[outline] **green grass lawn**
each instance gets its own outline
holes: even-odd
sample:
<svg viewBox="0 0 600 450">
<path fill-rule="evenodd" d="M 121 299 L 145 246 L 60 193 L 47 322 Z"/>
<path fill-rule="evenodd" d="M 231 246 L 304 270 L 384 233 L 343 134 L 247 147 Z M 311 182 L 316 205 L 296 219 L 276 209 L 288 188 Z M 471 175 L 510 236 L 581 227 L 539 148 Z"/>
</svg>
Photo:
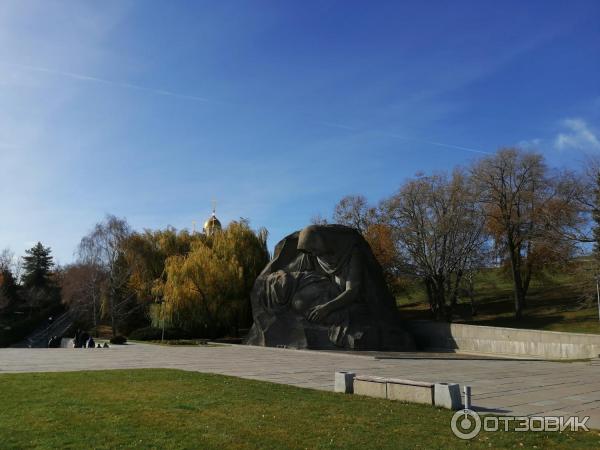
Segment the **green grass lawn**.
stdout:
<svg viewBox="0 0 600 450">
<path fill-rule="evenodd" d="M 598 308 L 595 302 L 584 301 L 584 292 L 578 276 L 567 272 L 549 274 L 545 273 L 532 281 L 527 299 L 528 305 L 521 320 L 516 320 L 514 316 L 514 299 L 510 277 L 496 269 L 488 269 L 478 274 L 475 280 L 475 301 L 477 312 L 476 316 L 471 315 L 470 299 L 460 299 L 452 321 L 468 324 L 571 332 L 600 334 L 600 323 L 598 315 Z M 409 285 L 405 293 L 397 298 L 402 316 L 407 319 L 431 319 L 425 291 L 419 284 Z"/>
<path fill-rule="evenodd" d="M 157 370 L 140 370 L 0 375 L 0 394 L 3 402 L 0 411 L 0 448 L 75 448 L 79 449 L 100 448 L 185 448 L 196 449 L 219 448 L 421 448 L 425 449 L 452 448 L 600 448 L 600 434 L 594 431 L 573 433 L 521 433 L 507 432 L 483 433 L 471 442 L 461 441 L 452 435 L 449 425 L 452 412 L 427 406 L 312 390 L 217 375 L 163 369 Z"/>
</svg>

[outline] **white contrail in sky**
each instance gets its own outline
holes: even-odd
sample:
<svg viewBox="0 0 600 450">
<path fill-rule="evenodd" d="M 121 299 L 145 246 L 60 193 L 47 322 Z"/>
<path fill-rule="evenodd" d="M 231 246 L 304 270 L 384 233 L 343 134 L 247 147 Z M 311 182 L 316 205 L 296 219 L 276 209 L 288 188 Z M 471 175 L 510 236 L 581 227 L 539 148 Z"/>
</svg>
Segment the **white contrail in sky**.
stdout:
<svg viewBox="0 0 600 450">
<path fill-rule="evenodd" d="M 1 64 L 31 71 L 44 73 L 66 77 L 83 81 L 93 82 L 127 89 L 131 89 L 151 93 L 157 95 L 169 96 L 173 97 L 202 102 L 214 102 L 204 97 L 183 94 L 161 89 L 150 88 L 134 84 L 124 82 L 120 82 L 83 74 L 52 69 L 37 66 L 33 66 L 3 61 L 0 61 Z M 491 152 L 481 150 L 467 147 L 444 143 L 414 138 L 386 132 L 376 131 L 379 134 L 385 135 L 390 137 L 417 142 L 447 148 L 456 149 L 479 154 L 491 154 Z M 353 127 L 338 123 L 326 122 L 319 122 L 324 126 L 353 131 L 362 131 Z"/>
<path fill-rule="evenodd" d="M 147 92 L 158 95 L 162 95 L 191 100 L 203 102 L 208 102 L 212 101 L 206 98 L 197 96 L 182 94 L 166 90 L 150 88 L 134 84 L 109 80 L 88 75 L 34 66 L 33 66 L 1 61 L 0 64 L 32 71 L 67 77 L 79 80 L 99 83 L 127 89 L 130 89 Z"/>
<path fill-rule="evenodd" d="M 351 131 L 358 131 L 357 129 L 349 126 L 337 123 L 329 122 L 320 122 L 324 125 L 330 127 L 343 129 Z"/>
<path fill-rule="evenodd" d="M 490 152 L 473 148 L 438 142 L 434 141 L 425 140 L 417 138 L 409 137 L 392 133 L 380 131 L 372 131 L 378 134 L 399 139 L 417 142 L 441 147 L 461 150 L 474 153 L 483 154 L 493 154 Z M 319 122 L 323 125 L 329 127 L 342 129 L 352 131 L 365 131 L 356 128 L 337 123 L 327 122 Z"/>
<path fill-rule="evenodd" d="M 478 149 L 450 144 L 432 141 L 415 138 L 399 135 L 392 133 L 382 132 L 381 134 L 387 135 L 395 138 L 414 141 L 441 147 L 456 149 L 462 150 L 474 153 L 483 154 L 493 154 L 490 152 Z"/>
</svg>

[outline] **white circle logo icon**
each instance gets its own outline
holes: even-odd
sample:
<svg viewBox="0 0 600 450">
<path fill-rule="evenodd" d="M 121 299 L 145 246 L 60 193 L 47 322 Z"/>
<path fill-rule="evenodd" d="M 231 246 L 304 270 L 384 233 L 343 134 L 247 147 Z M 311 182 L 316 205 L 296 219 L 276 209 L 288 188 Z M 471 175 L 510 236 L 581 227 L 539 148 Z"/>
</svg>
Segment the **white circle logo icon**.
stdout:
<svg viewBox="0 0 600 450">
<path fill-rule="evenodd" d="M 469 409 L 456 411 L 451 420 L 451 428 L 454 435 L 461 439 L 466 440 L 471 439 L 478 435 L 481 429 L 481 419 L 477 413 Z"/>
</svg>

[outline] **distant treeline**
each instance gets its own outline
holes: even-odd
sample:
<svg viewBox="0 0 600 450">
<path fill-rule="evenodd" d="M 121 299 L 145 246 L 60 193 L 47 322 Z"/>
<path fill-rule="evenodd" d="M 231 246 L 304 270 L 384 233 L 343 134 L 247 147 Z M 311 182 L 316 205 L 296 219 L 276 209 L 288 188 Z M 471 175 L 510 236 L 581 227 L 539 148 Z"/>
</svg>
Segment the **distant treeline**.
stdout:
<svg viewBox="0 0 600 450">
<path fill-rule="evenodd" d="M 252 320 L 249 297 L 250 291 L 255 279 L 269 259 L 266 230 L 253 231 L 246 220 L 234 221 L 223 230 L 210 236 L 171 228 L 138 232 L 132 231 L 126 220 L 109 215 L 83 238 L 78 248 L 76 263 L 63 267 L 54 267 L 49 249 L 38 243 L 24 259 L 22 276 L 15 276 L 14 258 L 6 251 L 0 279 L 0 315 L 5 318 L 18 308 L 39 313 L 49 304 L 61 304 L 70 309 L 78 327 L 96 331 L 101 324 L 110 325 L 113 335 L 127 334 L 136 329 L 150 327 L 167 328 L 170 335 L 214 338 L 223 335 L 236 335 L 239 329 L 251 326 Z"/>
</svg>

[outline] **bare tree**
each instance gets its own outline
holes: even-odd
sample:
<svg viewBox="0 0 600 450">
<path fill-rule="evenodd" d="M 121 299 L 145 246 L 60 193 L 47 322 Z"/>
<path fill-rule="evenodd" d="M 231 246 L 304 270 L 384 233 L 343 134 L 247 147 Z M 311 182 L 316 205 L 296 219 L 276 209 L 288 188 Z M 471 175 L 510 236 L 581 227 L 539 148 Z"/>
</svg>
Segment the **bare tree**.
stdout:
<svg viewBox="0 0 600 450">
<path fill-rule="evenodd" d="M 596 259 L 600 262 L 600 156 L 588 156 L 584 162 L 583 169 L 577 172 L 569 171 L 563 171 L 558 179 L 557 190 L 560 197 L 560 211 L 562 220 L 558 222 L 550 217 L 547 221 L 555 232 L 562 238 L 577 244 L 594 244 L 593 253 Z"/>
<path fill-rule="evenodd" d="M 424 176 L 408 181 L 397 193 L 382 203 L 383 216 L 394 230 L 396 243 L 409 265 L 409 270 L 424 280 L 432 312 L 438 318 L 449 317 L 456 301 L 460 284 L 465 273 L 473 267 L 473 263 L 481 253 L 485 243 L 483 218 L 477 203 L 473 186 L 463 172 L 457 171 L 449 179 L 446 175 Z"/>
<path fill-rule="evenodd" d="M 79 247 L 79 254 L 80 262 L 97 267 L 106 274 L 106 281 L 104 285 L 103 298 L 101 307 L 104 315 L 110 318 L 113 335 L 117 335 L 117 328 L 122 319 L 133 311 L 128 307 L 134 294 L 128 287 L 128 283 L 131 271 L 126 262 L 125 255 L 125 247 L 127 239 L 131 234 L 131 230 L 125 219 L 121 219 L 108 214 L 104 221 L 97 224 L 93 230 L 81 240 Z"/>
<path fill-rule="evenodd" d="M 10 248 L 4 248 L 0 253 L 0 271 L 6 271 L 10 270 L 12 272 L 14 257 L 14 252 L 11 251 Z"/>
<path fill-rule="evenodd" d="M 106 274 L 99 264 L 87 263 L 80 262 L 80 263 L 69 265 L 64 270 L 61 279 L 61 293 L 62 301 L 70 310 L 72 314 L 81 320 L 92 325 L 93 329 L 97 332 L 101 296 L 106 279 Z"/>
<path fill-rule="evenodd" d="M 311 224 L 318 225 L 326 225 L 329 223 L 328 220 L 319 213 L 317 213 L 311 217 Z"/>
<path fill-rule="evenodd" d="M 9 248 L 5 248 L 0 253 L 0 310 L 8 306 L 17 299 L 17 280 L 14 274 L 14 253 Z"/>
<path fill-rule="evenodd" d="M 584 299 L 591 304 L 597 301 L 596 281 L 600 273 L 600 158 L 596 156 L 586 158 L 582 170 L 577 173 L 567 173 L 561 180 L 560 192 L 563 198 L 569 199 L 561 209 L 562 215 L 569 220 L 564 220 L 565 224 L 560 228 L 552 227 L 562 239 L 576 245 L 584 244 L 581 249 L 589 248 L 586 244 L 592 244 L 591 258 L 582 258 L 575 267 L 577 284 L 582 291 L 586 293 Z"/>
<path fill-rule="evenodd" d="M 376 209 L 368 204 L 367 199 L 361 195 L 348 195 L 350 196 L 343 197 L 334 208 L 333 218 L 333 222 L 352 227 L 358 230 L 361 234 L 365 234 L 369 226 L 374 223 L 376 215 Z"/>
<path fill-rule="evenodd" d="M 22 258 L 16 257 L 14 253 L 9 247 L 3 249 L 0 253 L 0 271 L 7 271 L 11 272 L 16 282 L 20 280 L 22 269 Z"/>
<path fill-rule="evenodd" d="M 576 227 L 578 218 L 574 200 L 579 189 L 567 173 L 550 175 L 541 154 L 525 152 L 514 148 L 506 148 L 476 163 L 472 169 L 472 174 L 480 195 L 479 199 L 484 208 L 487 228 L 493 237 L 497 247 L 510 263 L 513 284 L 515 304 L 515 317 L 520 318 L 526 305 L 526 298 L 531 279 L 536 269 L 554 259 L 570 256 L 574 247 L 564 238 L 570 227 Z"/>
</svg>

